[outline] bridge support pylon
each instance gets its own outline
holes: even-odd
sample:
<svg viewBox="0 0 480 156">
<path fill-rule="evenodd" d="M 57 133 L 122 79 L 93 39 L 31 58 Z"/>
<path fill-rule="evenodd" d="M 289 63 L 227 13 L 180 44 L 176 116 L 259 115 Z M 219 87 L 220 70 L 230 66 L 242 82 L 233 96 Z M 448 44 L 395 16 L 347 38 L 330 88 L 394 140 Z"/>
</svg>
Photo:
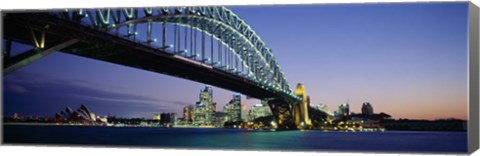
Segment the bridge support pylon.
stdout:
<svg viewBox="0 0 480 156">
<path fill-rule="evenodd" d="M 312 125 L 312 123 L 309 117 L 308 109 L 309 101 L 306 94 L 305 89 L 303 84 L 299 83 L 296 88 L 295 93 L 296 95 L 302 98 L 302 101 L 295 103 L 294 102 L 293 109 L 295 120 L 295 125 L 296 125 L 298 129 L 310 129 Z"/>
<path fill-rule="evenodd" d="M 277 125 L 276 129 L 279 130 L 295 130 L 298 128 L 295 124 L 294 117 L 293 119 L 292 105 L 284 101 L 275 99 L 273 100 L 266 100 L 268 104 L 277 123 Z"/>
</svg>

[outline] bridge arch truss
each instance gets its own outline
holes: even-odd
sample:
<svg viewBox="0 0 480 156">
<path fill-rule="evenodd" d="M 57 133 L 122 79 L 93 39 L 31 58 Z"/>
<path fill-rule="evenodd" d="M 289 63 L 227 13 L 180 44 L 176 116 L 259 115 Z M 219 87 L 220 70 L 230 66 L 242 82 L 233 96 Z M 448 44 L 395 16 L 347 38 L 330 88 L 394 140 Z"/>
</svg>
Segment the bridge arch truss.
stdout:
<svg viewBox="0 0 480 156">
<path fill-rule="evenodd" d="M 85 26 L 104 31 L 141 43 L 167 51 L 187 59 L 225 71 L 229 72 L 253 81 L 263 88 L 285 93 L 297 98 L 292 91 L 284 74 L 272 52 L 250 26 L 238 16 L 228 9 L 224 7 L 166 7 L 162 8 L 131 8 L 97 9 L 67 9 L 59 11 L 53 11 L 49 13 L 63 19 L 78 22 Z M 146 34 L 139 35 L 137 30 L 140 25 L 146 25 Z M 158 28 L 160 33 L 154 33 Z"/>
</svg>

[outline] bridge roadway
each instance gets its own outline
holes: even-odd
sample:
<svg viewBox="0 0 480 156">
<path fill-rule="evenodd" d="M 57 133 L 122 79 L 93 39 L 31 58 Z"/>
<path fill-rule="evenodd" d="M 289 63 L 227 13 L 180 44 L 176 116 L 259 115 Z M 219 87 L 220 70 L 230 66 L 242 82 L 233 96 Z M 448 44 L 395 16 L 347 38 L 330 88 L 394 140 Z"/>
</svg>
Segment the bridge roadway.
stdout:
<svg viewBox="0 0 480 156">
<path fill-rule="evenodd" d="M 45 30 L 45 49 L 56 46 L 61 43 L 71 42 L 75 43 L 62 49 L 61 52 L 103 61 L 135 68 L 173 76 L 208 84 L 241 93 L 248 96 L 260 99 L 272 99 L 278 103 L 288 104 L 300 102 L 288 94 L 270 89 L 262 88 L 262 86 L 254 81 L 237 76 L 235 74 L 223 71 L 211 66 L 179 57 L 179 56 L 168 52 L 164 49 L 156 48 L 119 37 L 109 33 L 89 28 L 73 22 L 60 19 L 46 13 L 16 13 L 4 15 L 4 38 L 31 45 L 32 43 L 32 35 L 30 30 Z M 17 57 L 27 57 L 39 52 L 34 50 Z M 4 68 L 12 62 L 23 59 L 14 57 L 4 64 Z"/>
</svg>

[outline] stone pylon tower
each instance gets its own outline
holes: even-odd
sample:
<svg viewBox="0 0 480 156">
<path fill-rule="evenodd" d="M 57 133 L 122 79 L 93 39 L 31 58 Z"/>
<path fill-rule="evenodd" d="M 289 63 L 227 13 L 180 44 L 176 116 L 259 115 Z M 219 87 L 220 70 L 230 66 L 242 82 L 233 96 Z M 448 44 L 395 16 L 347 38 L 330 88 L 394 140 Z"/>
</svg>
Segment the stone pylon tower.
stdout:
<svg viewBox="0 0 480 156">
<path fill-rule="evenodd" d="M 302 98 L 302 101 L 298 103 L 294 104 L 293 110 L 294 109 L 295 124 L 296 124 L 298 129 L 305 129 L 312 126 L 310 118 L 309 120 L 308 108 L 308 104 L 309 100 L 307 97 L 304 86 L 303 84 L 299 83 L 296 88 L 295 93 L 298 96 Z"/>
</svg>

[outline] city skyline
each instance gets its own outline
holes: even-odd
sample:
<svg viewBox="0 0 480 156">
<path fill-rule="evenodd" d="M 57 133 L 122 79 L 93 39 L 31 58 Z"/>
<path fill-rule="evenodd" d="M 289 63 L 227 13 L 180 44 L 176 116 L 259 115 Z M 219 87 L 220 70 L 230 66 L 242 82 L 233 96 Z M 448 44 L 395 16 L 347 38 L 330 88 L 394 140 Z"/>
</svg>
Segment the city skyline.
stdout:
<svg viewBox="0 0 480 156">
<path fill-rule="evenodd" d="M 467 3 L 437 3 L 431 4 L 419 3 L 417 4 L 394 4 L 286 6 L 247 6 L 228 7 L 250 25 L 270 48 L 284 71 L 292 89 L 298 83 L 304 84 L 313 104 L 325 103 L 332 112 L 341 104 L 350 99 L 351 112 L 361 112 L 362 102 L 370 102 L 377 112 L 386 112 L 397 118 L 429 119 L 454 117 L 467 120 L 467 44 L 467 22 Z M 5 116 L 17 112 L 53 114 L 59 106 L 87 104 L 98 113 L 109 113 L 133 117 L 139 116 L 152 118 L 155 113 L 166 112 L 175 112 L 181 115 L 182 108 L 198 101 L 198 92 L 205 84 L 145 71 L 60 53 L 55 53 L 9 75 L 4 77 L 4 104 Z M 217 103 L 217 112 L 227 104 L 234 92 L 214 87 L 213 102 Z M 247 104 L 248 108 L 261 101 L 248 99 L 242 96 L 242 104 Z M 308 19 L 312 20 L 308 15 L 316 17 L 314 22 L 304 22 Z M 270 27 L 275 22 L 276 28 Z M 293 18 L 298 16 L 306 18 Z"/>
</svg>

